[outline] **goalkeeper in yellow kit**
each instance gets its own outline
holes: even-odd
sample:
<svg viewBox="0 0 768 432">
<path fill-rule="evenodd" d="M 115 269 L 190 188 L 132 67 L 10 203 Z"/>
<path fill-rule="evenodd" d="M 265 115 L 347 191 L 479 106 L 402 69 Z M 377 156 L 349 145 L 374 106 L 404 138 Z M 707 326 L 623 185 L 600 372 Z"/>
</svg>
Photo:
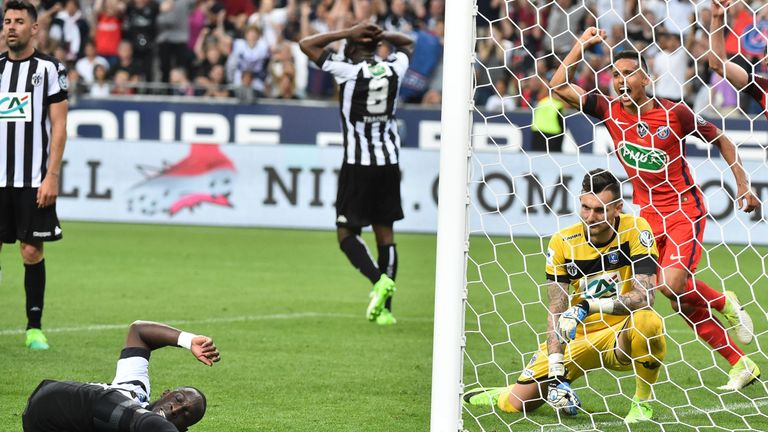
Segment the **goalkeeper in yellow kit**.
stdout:
<svg viewBox="0 0 768 432">
<path fill-rule="evenodd" d="M 533 357 L 514 385 L 498 388 L 479 388 L 468 391 L 463 397 L 465 404 L 477 406 L 497 405 L 504 412 L 529 412 L 548 402 L 556 411 L 575 416 L 581 408 L 580 400 L 569 384 L 590 370 L 604 368 L 620 371 L 633 371 L 636 376 L 636 389 L 625 421 L 629 423 L 650 420 L 653 414 L 651 385 L 657 381 L 666 351 L 663 320 L 652 308 L 655 296 L 658 253 L 650 226 L 645 219 L 622 213 L 621 186 L 618 180 L 607 170 L 593 170 L 584 177 L 580 199 L 581 222 L 556 232 L 550 240 L 546 260 L 549 306 L 547 340 Z"/>
</svg>

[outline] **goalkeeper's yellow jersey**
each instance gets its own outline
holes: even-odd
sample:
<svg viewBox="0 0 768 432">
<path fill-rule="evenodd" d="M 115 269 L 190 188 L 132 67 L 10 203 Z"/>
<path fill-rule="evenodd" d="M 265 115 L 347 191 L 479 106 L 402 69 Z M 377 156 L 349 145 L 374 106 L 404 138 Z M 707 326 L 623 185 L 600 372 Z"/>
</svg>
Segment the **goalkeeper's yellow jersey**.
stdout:
<svg viewBox="0 0 768 432">
<path fill-rule="evenodd" d="M 569 283 L 573 290 L 571 305 L 575 305 L 584 299 L 610 298 L 631 291 L 633 273 L 654 275 L 657 273 L 657 263 L 658 253 L 651 227 L 644 218 L 621 213 L 614 223 L 614 236 L 604 244 L 593 244 L 587 241 L 584 226 L 581 222 L 563 229 L 552 236 L 549 243 L 546 260 L 546 276 L 549 281 Z M 622 316 L 596 313 L 588 316 L 584 322 L 584 326 L 577 327 L 577 332 L 586 332 L 597 331 L 616 324 L 625 319 L 626 315 Z"/>
</svg>

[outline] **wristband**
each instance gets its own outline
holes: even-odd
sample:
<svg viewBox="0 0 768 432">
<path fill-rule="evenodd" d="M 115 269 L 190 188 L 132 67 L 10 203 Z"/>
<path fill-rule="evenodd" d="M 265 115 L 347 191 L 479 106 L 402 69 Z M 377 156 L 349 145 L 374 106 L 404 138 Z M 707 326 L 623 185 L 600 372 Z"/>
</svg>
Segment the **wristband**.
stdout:
<svg viewBox="0 0 768 432">
<path fill-rule="evenodd" d="M 187 349 L 191 349 L 192 344 L 192 340 L 196 337 L 196 335 L 186 332 L 182 331 L 179 335 L 177 342 L 177 346 L 185 348 Z"/>
<path fill-rule="evenodd" d="M 600 312 L 606 314 L 613 314 L 614 308 L 614 299 L 608 298 L 600 299 L 585 300 L 588 304 L 588 309 L 587 309 L 589 313 L 596 313 Z"/>
<path fill-rule="evenodd" d="M 551 378 L 560 377 L 564 377 L 565 373 L 564 360 L 564 355 L 561 353 L 554 353 L 548 355 L 548 365 L 549 363 L 548 376 Z"/>
</svg>

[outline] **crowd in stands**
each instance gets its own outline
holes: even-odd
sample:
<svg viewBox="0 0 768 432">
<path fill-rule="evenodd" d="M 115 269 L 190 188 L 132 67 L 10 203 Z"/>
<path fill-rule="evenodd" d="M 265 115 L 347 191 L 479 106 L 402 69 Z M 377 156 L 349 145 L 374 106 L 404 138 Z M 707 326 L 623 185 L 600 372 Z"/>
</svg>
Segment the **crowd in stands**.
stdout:
<svg viewBox="0 0 768 432">
<path fill-rule="evenodd" d="M 562 59 L 587 27 L 596 26 L 607 31 L 607 44 L 598 45 L 586 55 L 575 75 L 576 84 L 588 90 L 597 89 L 607 95 L 613 94 L 610 55 L 629 48 L 643 53 L 653 78 L 655 95 L 674 100 L 683 100 L 697 112 L 704 114 L 731 113 L 738 106 L 743 113 L 757 113 L 761 108 L 748 97 L 741 100 L 733 87 L 710 70 L 706 55 L 709 45 L 710 0 L 512 0 L 490 0 L 478 3 L 479 12 L 477 22 L 476 105 L 489 113 L 534 108 L 549 96 L 547 83 Z M 765 73 L 766 42 L 768 38 L 768 5 L 762 0 L 737 0 L 728 10 L 728 31 L 726 35 L 727 52 L 746 68 L 757 73 Z"/>
<path fill-rule="evenodd" d="M 442 58 L 444 0 L 31 0 L 39 9 L 37 48 L 56 57 L 68 66 L 72 98 L 87 95 L 98 97 L 139 94 L 184 96 L 235 97 L 248 104 L 264 97 L 284 99 L 329 98 L 335 96 L 336 86 L 331 76 L 311 64 L 299 48 L 298 41 L 307 35 L 345 28 L 367 19 L 389 30 L 407 32 L 417 41 L 411 66 L 402 85 L 403 101 L 440 103 L 438 68 Z M 379 54 L 385 56 L 389 47 L 384 46 Z"/>
</svg>

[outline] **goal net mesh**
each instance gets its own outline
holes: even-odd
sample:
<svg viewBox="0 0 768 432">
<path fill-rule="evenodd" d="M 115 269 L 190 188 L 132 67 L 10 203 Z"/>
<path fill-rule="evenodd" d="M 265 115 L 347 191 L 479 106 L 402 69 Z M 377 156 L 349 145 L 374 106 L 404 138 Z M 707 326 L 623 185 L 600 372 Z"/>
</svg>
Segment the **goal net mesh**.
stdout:
<svg viewBox="0 0 768 432">
<path fill-rule="evenodd" d="M 632 187 L 614 152 L 614 144 L 601 122 L 565 107 L 553 118 L 547 83 L 563 58 L 588 25 L 607 30 L 607 43 L 587 52 L 573 79 L 583 88 L 613 96 L 610 55 L 626 48 L 642 52 L 649 63 L 655 95 L 684 101 L 694 112 L 715 124 L 737 145 L 753 187 L 761 201 L 768 198 L 768 170 L 766 152 L 768 123 L 761 108 L 707 68 L 709 0 L 513 0 L 501 1 L 478 1 L 475 34 L 473 130 L 469 185 L 470 197 L 470 245 L 467 262 L 467 299 L 465 311 L 464 389 L 514 385 L 546 337 L 548 307 L 545 272 L 545 255 L 551 234 L 578 221 L 578 200 L 583 176 L 594 168 L 609 168 L 622 182 L 626 213 L 640 213 L 631 203 Z M 698 336 L 671 307 L 669 300 L 658 292 L 654 309 L 664 318 L 667 353 L 653 397 L 654 420 L 632 428 L 623 422 L 635 389 L 635 373 L 595 369 L 571 384 L 581 399 L 583 410 L 575 417 L 558 416 L 548 405 L 523 413 L 504 413 L 497 406 L 463 408 L 463 428 L 471 431 L 612 430 L 768 430 L 768 392 L 761 381 L 738 392 L 724 392 L 716 389 L 728 381 L 729 363 Z M 747 215 L 734 207 L 735 184 L 729 167 L 711 144 L 688 138 L 686 157 L 710 212 L 705 233 L 703 254 L 695 276 L 719 291 L 734 291 L 755 321 L 754 342 L 740 348 L 761 367 L 768 370 L 768 360 L 762 345 L 768 342 L 768 320 L 765 307 L 768 296 L 767 258 L 768 230 L 761 210 Z M 768 32 L 768 5 L 758 1 L 742 3 L 728 12 L 729 50 L 735 37 L 737 54 L 757 75 L 765 72 L 765 55 Z"/>
</svg>

